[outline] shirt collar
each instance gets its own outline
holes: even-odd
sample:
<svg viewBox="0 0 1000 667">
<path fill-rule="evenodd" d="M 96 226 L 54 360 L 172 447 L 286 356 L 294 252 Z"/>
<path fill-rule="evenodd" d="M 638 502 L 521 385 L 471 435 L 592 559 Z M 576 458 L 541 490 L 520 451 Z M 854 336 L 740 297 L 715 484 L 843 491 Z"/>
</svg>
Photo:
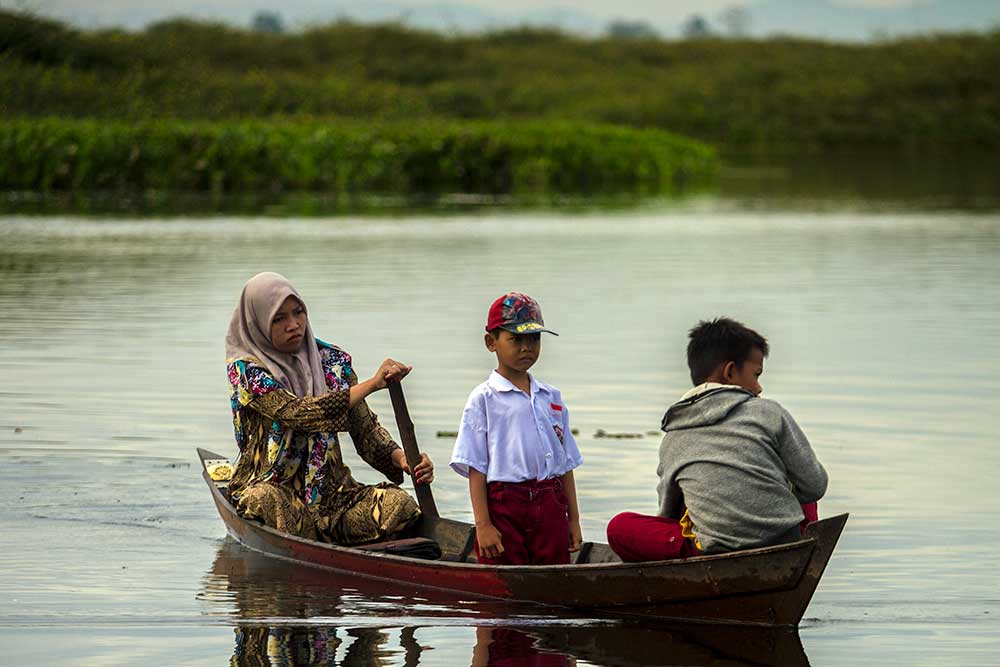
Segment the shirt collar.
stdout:
<svg viewBox="0 0 1000 667">
<path fill-rule="evenodd" d="M 495 370 L 493 370 L 488 380 L 490 387 L 497 391 L 521 391 L 512 382 L 500 374 Z M 533 376 L 529 373 L 529 377 L 531 393 L 533 395 L 540 391 L 546 390 L 537 382 Z"/>
</svg>

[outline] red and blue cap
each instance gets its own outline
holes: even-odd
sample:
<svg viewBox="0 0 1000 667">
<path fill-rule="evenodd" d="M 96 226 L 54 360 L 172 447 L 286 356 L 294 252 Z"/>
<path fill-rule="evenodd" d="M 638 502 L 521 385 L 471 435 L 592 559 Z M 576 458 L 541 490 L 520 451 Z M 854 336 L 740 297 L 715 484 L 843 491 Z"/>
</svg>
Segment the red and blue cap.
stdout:
<svg viewBox="0 0 1000 667">
<path fill-rule="evenodd" d="M 494 300 L 488 312 L 486 328 L 487 332 L 500 328 L 516 334 L 527 334 L 543 332 L 559 335 L 545 327 L 540 308 L 537 302 L 529 296 L 519 292 L 510 292 Z"/>
</svg>

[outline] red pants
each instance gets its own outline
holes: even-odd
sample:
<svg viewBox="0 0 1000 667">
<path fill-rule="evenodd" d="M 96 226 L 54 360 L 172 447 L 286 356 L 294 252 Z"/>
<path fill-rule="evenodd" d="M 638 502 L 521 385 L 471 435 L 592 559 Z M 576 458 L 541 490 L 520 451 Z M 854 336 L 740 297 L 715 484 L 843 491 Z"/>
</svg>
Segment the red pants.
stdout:
<svg viewBox="0 0 1000 667">
<path fill-rule="evenodd" d="M 608 542 L 613 551 L 626 562 L 634 562 L 685 558 L 699 553 L 692 541 L 682 536 L 682 528 L 678 521 L 673 519 L 630 512 L 625 512 L 614 516 L 607 526 Z"/>
<path fill-rule="evenodd" d="M 800 525 L 800 529 L 803 533 L 807 525 L 814 522 L 818 521 L 818 502 L 813 502 L 800 505 L 803 511 L 804 519 Z"/>
<path fill-rule="evenodd" d="M 566 655 L 545 652 L 536 647 L 537 641 L 531 636 L 513 628 L 496 627 L 498 628 L 486 628 L 484 633 L 477 629 L 477 645 L 474 651 L 474 664 L 484 664 L 475 661 L 476 652 L 488 653 L 488 658 L 484 665 L 488 667 L 567 667 L 570 663 Z"/>
<path fill-rule="evenodd" d="M 501 542 L 504 552 L 496 559 L 480 556 L 478 541 L 474 544 L 478 562 L 485 564 L 563 564 L 570 563 L 569 539 L 568 503 L 563 493 L 561 481 L 556 478 L 542 481 L 529 481 L 517 483 L 492 482 L 487 485 L 490 520 L 501 535 Z"/>
<path fill-rule="evenodd" d="M 673 519 L 630 512 L 625 512 L 614 516 L 607 526 L 608 542 L 613 551 L 626 562 L 635 562 L 686 558 L 699 553 L 692 541 L 682 536 L 682 529 L 678 521 Z M 800 526 L 800 530 L 804 531 L 808 523 L 818 520 L 818 511 L 816 502 L 802 505 L 804 519 Z"/>
</svg>

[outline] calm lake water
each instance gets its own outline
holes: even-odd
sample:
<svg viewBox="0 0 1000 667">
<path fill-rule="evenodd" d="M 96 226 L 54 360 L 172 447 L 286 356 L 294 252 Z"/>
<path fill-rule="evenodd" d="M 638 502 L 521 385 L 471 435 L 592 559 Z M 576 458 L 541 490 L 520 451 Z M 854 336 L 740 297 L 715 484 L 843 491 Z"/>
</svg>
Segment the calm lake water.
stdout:
<svg viewBox="0 0 1000 667">
<path fill-rule="evenodd" d="M 466 665 L 491 655 L 497 664 L 742 664 L 756 659 L 762 645 L 785 664 L 997 665 L 1000 642 L 1000 207 L 922 201 L 901 205 L 845 196 L 822 202 L 708 197 L 614 211 L 478 212 L 297 219 L 249 218 L 92 219 L 51 216 L 0 217 L 0 426 L 0 629 L 8 664 L 91 665 L 172 664 Z M 585 538 L 603 541 L 606 522 L 620 510 L 654 511 L 657 428 L 664 408 L 688 388 L 684 355 L 687 329 L 699 319 L 727 313 L 767 334 L 773 347 L 762 381 L 766 395 L 784 403 L 801 423 L 832 478 L 820 515 L 851 512 L 851 519 L 797 636 L 726 635 L 468 601 L 287 568 L 229 542 L 201 478 L 194 447 L 235 454 L 228 412 L 222 340 L 243 281 L 259 270 L 277 270 L 293 280 L 309 304 L 316 333 L 352 352 L 360 374 L 369 373 L 389 354 L 416 366 L 405 386 L 420 445 L 439 463 L 434 495 L 443 514 L 470 520 L 465 481 L 445 468 L 453 443 L 435 432 L 455 429 L 468 392 L 490 372 L 492 361 L 480 342 L 486 307 L 498 294 L 517 288 L 537 297 L 558 337 L 546 337 L 536 375 L 562 388 L 585 460 L 577 475 Z M 597 429 L 643 433 L 635 441 L 594 438 Z M 387 395 L 369 400 L 394 432 Z M 356 477 L 373 483 L 378 476 L 349 456 Z"/>
</svg>

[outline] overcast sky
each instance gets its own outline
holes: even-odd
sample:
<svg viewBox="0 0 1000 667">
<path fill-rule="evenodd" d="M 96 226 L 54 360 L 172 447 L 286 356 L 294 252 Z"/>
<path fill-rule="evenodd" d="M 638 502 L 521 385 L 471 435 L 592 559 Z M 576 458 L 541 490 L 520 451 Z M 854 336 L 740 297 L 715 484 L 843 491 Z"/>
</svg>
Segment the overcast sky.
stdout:
<svg viewBox="0 0 1000 667">
<path fill-rule="evenodd" d="M 749 34 L 781 32 L 847 39 L 866 39 L 874 35 L 940 30 L 985 29 L 1000 22 L 1000 0 L 557 0 L 125 0 L 0 0 L 0 7 L 20 9 L 62 19 L 84 27 L 117 25 L 135 29 L 165 18 L 182 15 L 246 26 L 258 10 L 276 11 L 290 29 L 346 17 L 361 21 L 399 20 L 417 27 L 448 30 L 492 29 L 524 23 L 553 25 L 569 31 L 591 34 L 602 32 L 611 20 L 645 21 L 666 36 L 677 35 L 683 23 L 696 13 L 719 25 L 720 12 L 732 6 L 745 6 L 750 10 Z"/>
<path fill-rule="evenodd" d="M 644 17 L 653 22 L 679 21 L 693 14 L 713 15 L 732 5 L 752 5 L 755 0 L 640 0 L 623 1 L 605 0 L 487 0 L 427 0 L 391 0 L 391 4 L 416 9 L 430 5 L 452 3 L 476 7 L 500 14 L 518 13 L 548 8 L 558 8 L 589 13 L 599 17 Z M 339 6 L 360 4 L 356 2 L 313 0 L 303 3 L 289 3 L 283 0 L 260 1 L 256 0 L 204 0 L 197 2 L 176 1 L 167 3 L 144 0 L 13 0 L 1 0 L 0 6 L 20 6 L 48 14 L 60 15 L 97 13 L 110 14 L 120 10 L 123 14 L 146 10 L 150 11 L 168 6 L 181 7 L 197 5 L 241 13 L 246 11 L 247 6 L 269 6 L 280 13 L 287 5 L 305 4 L 335 12 Z M 906 7 L 923 4 L 928 0 L 831 0 L 834 4 L 873 7 Z"/>
</svg>

